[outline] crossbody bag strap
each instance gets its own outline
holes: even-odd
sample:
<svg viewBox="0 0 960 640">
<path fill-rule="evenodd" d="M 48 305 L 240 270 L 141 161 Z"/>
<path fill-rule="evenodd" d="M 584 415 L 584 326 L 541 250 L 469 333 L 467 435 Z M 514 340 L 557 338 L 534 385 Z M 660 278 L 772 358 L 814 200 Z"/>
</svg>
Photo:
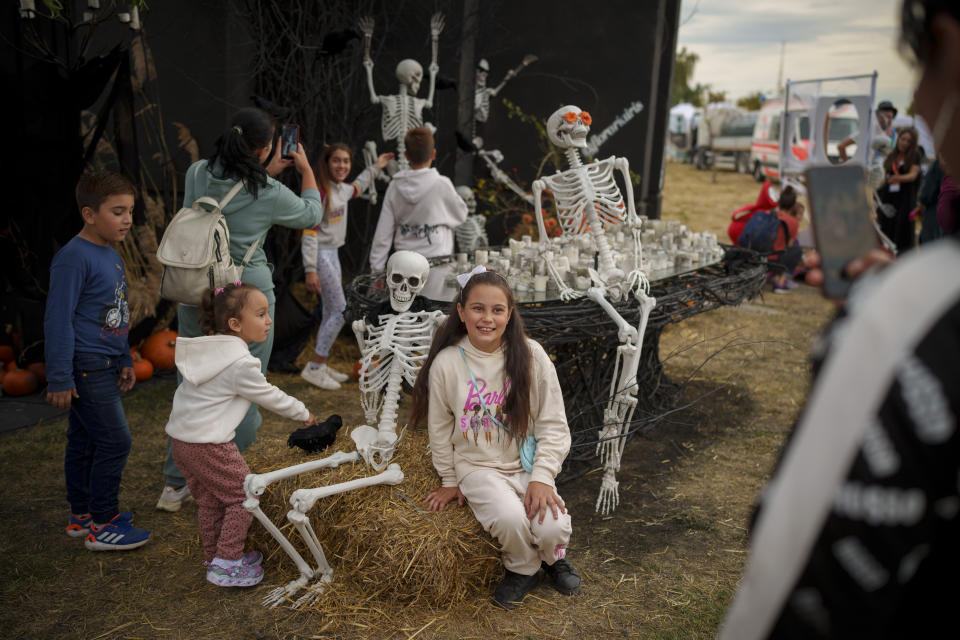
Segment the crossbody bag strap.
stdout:
<svg viewBox="0 0 960 640">
<path fill-rule="evenodd" d="M 823 523 L 827 519 L 836 491 L 846 477 L 866 431 L 883 402 L 898 367 L 960 295 L 960 250 L 954 241 L 946 240 L 920 252 L 912 252 L 860 294 L 842 327 L 836 327 L 834 345 L 809 396 L 807 406 L 777 473 L 769 483 L 755 528 L 744 577 L 718 637 L 722 640 L 752 640 L 767 637 L 803 570 Z"/>
<path fill-rule="evenodd" d="M 478 393 L 479 401 L 484 412 L 498 427 L 502 428 L 512 435 L 512 431 L 503 423 L 494 416 L 488 409 L 482 395 Z M 462 358 L 465 364 L 475 390 L 479 389 L 473 373 L 467 361 L 464 349 L 458 346 Z"/>
</svg>

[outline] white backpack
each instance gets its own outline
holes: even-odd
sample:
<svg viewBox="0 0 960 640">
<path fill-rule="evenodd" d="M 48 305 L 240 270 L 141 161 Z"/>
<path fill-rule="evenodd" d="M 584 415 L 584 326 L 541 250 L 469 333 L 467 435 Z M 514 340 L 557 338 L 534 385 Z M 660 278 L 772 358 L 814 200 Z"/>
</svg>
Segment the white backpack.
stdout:
<svg viewBox="0 0 960 640">
<path fill-rule="evenodd" d="M 239 266 L 234 264 L 229 251 L 229 230 L 222 211 L 245 184 L 241 181 L 234 185 L 221 202 L 205 196 L 196 199 L 191 206 L 182 208 L 171 221 L 164 232 L 157 251 L 157 257 L 163 268 L 160 289 L 161 297 L 175 302 L 198 306 L 204 291 L 208 288 L 217 289 L 240 279 L 244 268 L 248 264 L 262 237 L 252 244 Z M 199 163 L 195 170 L 195 177 L 200 168 Z"/>
</svg>

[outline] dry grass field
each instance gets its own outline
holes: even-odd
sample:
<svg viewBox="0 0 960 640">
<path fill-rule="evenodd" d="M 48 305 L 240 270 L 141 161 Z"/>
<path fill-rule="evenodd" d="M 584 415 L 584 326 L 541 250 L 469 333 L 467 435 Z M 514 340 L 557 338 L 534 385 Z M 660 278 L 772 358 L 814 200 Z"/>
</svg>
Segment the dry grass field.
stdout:
<svg viewBox="0 0 960 640">
<path fill-rule="evenodd" d="M 752 505 L 804 400 L 808 384 L 810 342 L 831 315 L 831 307 L 812 289 L 803 285 L 788 296 L 775 296 L 769 291 L 740 307 L 716 309 L 671 326 L 662 334 L 661 353 L 669 378 L 683 385 L 680 405 L 685 407 L 630 444 L 619 475 L 621 507 L 608 518 L 593 513 L 600 476 L 596 471 L 560 488 L 575 522 L 569 557 L 584 575 L 582 594 L 566 598 L 542 584 L 514 612 L 503 612 L 489 605 L 490 584 L 479 584 L 450 607 L 410 606 L 356 588 L 358 577 L 343 556 L 328 556 L 336 572 L 334 587 L 308 610 L 264 609 L 259 602 L 270 589 L 297 576 L 292 563 L 273 547 L 256 521 L 250 531 L 267 555 L 265 583 L 251 590 L 221 589 L 205 583 L 193 505 L 173 515 L 155 511 L 164 446 L 163 431 L 176 381 L 167 374 L 133 391 L 124 402 L 134 441 L 121 492 L 121 508 L 134 511 L 137 525 L 154 530 L 154 540 L 137 552 L 91 553 L 61 532 L 67 517 L 62 468 L 65 418 L 33 426 L 0 437 L 0 457 L 7 480 L 0 496 L 0 509 L 8 528 L 0 543 L 0 636 L 14 638 L 110 640 L 124 638 L 300 639 L 317 638 L 713 638 L 739 579 L 747 546 L 747 525 Z M 663 216 L 724 237 L 730 210 L 755 200 L 759 186 L 750 177 L 721 171 L 713 184 L 710 173 L 670 163 L 665 176 Z M 354 382 L 335 392 L 321 392 L 294 375 L 270 374 L 271 381 L 303 400 L 318 416 L 340 413 L 348 426 L 363 421 Z M 284 455 L 302 461 L 284 445 L 293 424 L 266 414 L 259 440 L 245 455 L 253 471 L 261 471 Z M 332 360 L 343 370 L 351 369 L 358 352 L 344 334 L 338 342 Z M 424 497 L 401 485 L 415 503 Z M 411 508 L 409 518 L 424 517 Z M 345 449 L 345 429 L 338 444 Z"/>
</svg>

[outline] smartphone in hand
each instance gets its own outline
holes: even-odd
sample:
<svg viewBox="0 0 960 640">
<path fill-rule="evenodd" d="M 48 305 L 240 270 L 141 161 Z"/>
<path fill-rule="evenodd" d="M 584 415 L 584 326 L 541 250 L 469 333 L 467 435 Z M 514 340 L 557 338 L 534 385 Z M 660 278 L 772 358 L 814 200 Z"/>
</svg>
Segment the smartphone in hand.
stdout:
<svg viewBox="0 0 960 640">
<path fill-rule="evenodd" d="M 296 124 L 283 124 L 281 131 L 281 154 L 282 158 L 287 159 L 291 158 L 291 152 L 296 151 L 299 143 L 299 126 Z"/>
<path fill-rule="evenodd" d="M 824 166 L 808 168 L 805 175 L 815 241 L 821 260 L 821 266 L 824 276 L 823 290 L 826 297 L 832 299 L 846 299 L 852 281 L 845 274 L 845 267 L 852 260 L 863 256 L 879 246 L 878 236 L 871 218 L 872 194 L 868 186 L 864 168 L 859 165 L 849 164 L 840 166 Z"/>
</svg>

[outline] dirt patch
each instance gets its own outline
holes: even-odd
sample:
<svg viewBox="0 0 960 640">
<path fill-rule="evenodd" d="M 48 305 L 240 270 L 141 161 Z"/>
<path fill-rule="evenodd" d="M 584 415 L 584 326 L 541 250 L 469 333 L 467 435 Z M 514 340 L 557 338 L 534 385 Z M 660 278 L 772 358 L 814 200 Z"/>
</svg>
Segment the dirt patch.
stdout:
<svg viewBox="0 0 960 640">
<path fill-rule="evenodd" d="M 169 375 L 141 387 L 124 401 L 135 443 L 124 476 L 121 507 L 134 511 L 137 524 L 155 531 L 152 543 L 134 553 L 94 554 L 61 533 L 67 517 L 62 470 L 65 420 L 57 420 L 0 437 L 0 455 L 7 478 L 0 504 L 8 528 L 0 543 L 0 624 L 10 638 L 447 638 L 713 638 L 739 577 L 745 555 L 747 525 L 754 500 L 805 397 L 809 374 L 807 355 L 814 336 L 832 311 L 814 290 L 804 286 L 785 297 L 769 293 L 738 308 L 723 308 L 691 318 L 664 330 L 660 349 L 669 378 L 683 387 L 679 410 L 629 444 L 620 474 L 620 507 L 608 518 L 593 512 L 600 479 L 600 467 L 560 489 L 575 520 L 570 558 L 584 576 L 583 593 L 570 599 L 541 584 L 514 613 L 492 608 L 484 591 L 451 609 L 439 610 L 371 600 L 345 602 L 337 596 L 336 576 L 326 610 L 321 606 L 305 612 L 261 608 L 260 601 L 269 589 L 295 577 L 296 571 L 283 552 L 267 549 L 265 585 L 248 591 L 220 589 L 204 582 L 194 506 L 170 515 L 152 509 L 160 490 L 165 426 L 175 382 Z M 683 220 L 690 228 L 723 234 L 731 210 L 754 200 L 760 186 L 745 176 L 718 171 L 718 184 L 687 166 L 667 165 L 663 218 Z M 341 414 L 348 426 L 363 420 L 354 382 L 335 392 L 319 391 L 295 375 L 270 375 L 272 381 L 306 402 L 317 415 Z M 261 470 L 270 451 L 297 426 L 267 414 L 257 445 L 246 456 L 253 470 Z M 357 348 L 345 337 L 337 342 L 332 361 L 343 371 L 352 370 Z M 342 557 L 328 557 L 335 570 L 347 577 Z"/>
</svg>

